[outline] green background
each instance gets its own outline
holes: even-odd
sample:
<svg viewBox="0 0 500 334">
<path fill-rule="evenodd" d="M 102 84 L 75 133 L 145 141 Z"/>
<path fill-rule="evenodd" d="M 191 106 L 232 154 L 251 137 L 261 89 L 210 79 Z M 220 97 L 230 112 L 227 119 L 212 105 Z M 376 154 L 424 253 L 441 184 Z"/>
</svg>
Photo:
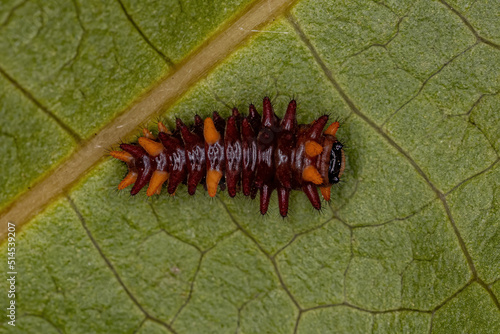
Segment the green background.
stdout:
<svg viewBox="0 0 500 334">
<path fill-rule="evenodd" d="M 260 107 L 263 96 L 270 96 L 280 116 L 293 96 L 297 99 L 299 122 L 309 122 L 325 112 L 342 123 L 337 137 L 346 144 L 347 166 L 343 181 L 332 190 L 332 200 L 316 213 L 303 193 L 292 193 L 289 218 L 280 218 L 274 194 L 267 216 L 259 215 L 258 202 L 221 193 L 213 200 L 201 189 L 191 198 L 183 185 L 174 198 L 164 195 L 147 200 L 144 192 L 133 198 L 115 189 L 127 168 L 111 157 L 98 165 L 65 196 L 54 201 L 17 234 L 17 321 L 14 329 L 2 315 L 0 333 L 500 333 L 500 2 L 491 0 L 419 1 L 303 1 L 254 35 L 178 100 L 161 118 L 172 128 L 176 116 L 190 122 L 194 113 L 206 116 L 216 109 L 226 117 L 234 105 L 244 112 L 251 101 Z M 235 15 L 245 10 L 250 1 L 37 1 L 2 1 L 0 11 L 0 209 L 7 206 L 134 101 L 143 92 L 154 85 Z M 7 280 L 0 279 L 1 309 L 7 308 Z M 1 267 L 6 268 L 7 247 L 0 246 Z"/>
</svg>

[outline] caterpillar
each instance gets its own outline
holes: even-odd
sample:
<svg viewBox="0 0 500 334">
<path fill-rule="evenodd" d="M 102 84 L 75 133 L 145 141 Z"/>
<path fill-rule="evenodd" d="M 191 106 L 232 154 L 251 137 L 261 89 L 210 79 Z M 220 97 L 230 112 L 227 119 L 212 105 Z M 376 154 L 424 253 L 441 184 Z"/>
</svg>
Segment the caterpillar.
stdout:
<svg viewBox="0 0 500 334">
<path fill-rule="evenodd" d="M 340 122 L 333 122 L 323 131 L 329 118 L 325 114 L 309 124 L 297 124 L 296 115 L 297 104 L 295 100 L 290 101 L 283 119 L 278 118 L 274 112 L 270 99 L 265 96 L 261 118 L 254 105 L 250 103 L 248 116 L 243 117 L 235 107 L 230 117 L 224 119 L 215 111 L 212 116 L 203 120 L 198 114 L 194 118 L 194 124 L 188 127 L 180 119 L 176 119 L 176 128 L 171 133 L 162 122 L 158 122 L 158 136 L 156 137 L 147 129 L 143 129 L 143 136 L 138 138 L 138 144 L 120 143 L 121 151 L 111 151 L 109 155 L 126 163 L 128 167 L 128 173 L 118 186 L 120 190 L 132 185 L 131 194 L 135 195 L 149 183 L 146 193 L 148 197 L 160 193 L 165 183 L 169 194 L 174 195 L 179 183 L 187 184 L 188 193 L 194 196 L 198 184 L 203 184 L 211 197 L 215 197 L 219 186 L 222 191 L 227 187 L 229 196 L 234 197 L 240 191 L 254 199 L 260 190 L 260 213 L 266 215 L 272 191 L 277 190 L 280 215 L 286 217 L 288 213 L 289 195 L 291 190 L 303 190 L 314 208 L 320 211 L 321 205 L 317 187 L 326 201 L 330 200 L 331 186 L 339 182 L 345 166 L 345 155 L 341 144 L 335 136 Z"/>
</svg>

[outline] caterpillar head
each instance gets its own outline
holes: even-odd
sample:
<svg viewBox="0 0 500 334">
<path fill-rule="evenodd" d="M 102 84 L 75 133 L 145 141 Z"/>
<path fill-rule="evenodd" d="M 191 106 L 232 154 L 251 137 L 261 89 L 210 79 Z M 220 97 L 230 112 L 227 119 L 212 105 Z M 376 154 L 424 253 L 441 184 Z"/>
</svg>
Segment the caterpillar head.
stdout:
<svg viewBox="0 0 500 334">
<path fill-rule="evenodd" d="M 343 149 L 343 145 L 337 141 L 333 143 L 332 148 L 330 152 L 330 157 L 328 171 L 328 178 L 329 184 L 335 184 L 339 182 L 345 166 L 345 155 Z"/>
</svg>

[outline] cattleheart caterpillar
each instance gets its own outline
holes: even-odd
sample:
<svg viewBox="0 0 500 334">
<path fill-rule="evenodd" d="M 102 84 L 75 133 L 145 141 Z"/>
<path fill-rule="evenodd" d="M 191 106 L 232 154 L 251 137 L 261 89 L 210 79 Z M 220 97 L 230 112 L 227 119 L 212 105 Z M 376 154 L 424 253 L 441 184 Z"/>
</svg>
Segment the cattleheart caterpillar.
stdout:
<svg viewBox="0 0 500 334">
<path fill-rule="evenodd" d="M 194 118 L 194 124 L 188 127 L 180 119 L 176 119 L 176 128 L 171 133 L 162 122 L 158 123 L 158 139 L 147 129 L 143 129 L 143 136 L 138 139 L 138 145 L 121 143 L 120 148 L 124 151 L 110 151 L 111 156 L 125 162 L 130 170 L 118 187 L 121 190 L 133 184 L 131 194 L 135 195 L 148 183 L 147 196 L 158 195 L 165 184 L 169 194 L 174 194 L 180 182 L 186 184 L 190 195 L 194 195 L 198 184 L 204 184 L 209 196 L 215 197 L 219 185 L 222 191 L 227 187 L 229 195 L 233 197 L 240 191 L 253 199 L 260 190 L 260 211 L 263 215 L 267 212 L 272 190 L 277 190 L 280 214 L 286 218 L 288 211 L 289 194 L 292 189 L 304 191 L 314 208 L 320 210 L 321 204 L 317 188 L 319 187 L 324 199 L 330 201 L 330 187 L 339 181 L 344 169 L 345 157 L 342 145 L 335 136 L 340 123 L 334 122 L 323 132 L 329 116 L 321 116 L 310 124 L 297 124 L 296 115 L 296 101 L 292 100 L 289 104 L 283 119 L 279 119 L 273 111 L 270 99 L 266 97 L 263 102 L 263 113 L 261 118 L 254 106 L 250 104 L 248 116 L 243 117 L 235 107 L 230 117 L 224 119 L 217 112 L 204 120 L 197 114 Z"/>
</svg>

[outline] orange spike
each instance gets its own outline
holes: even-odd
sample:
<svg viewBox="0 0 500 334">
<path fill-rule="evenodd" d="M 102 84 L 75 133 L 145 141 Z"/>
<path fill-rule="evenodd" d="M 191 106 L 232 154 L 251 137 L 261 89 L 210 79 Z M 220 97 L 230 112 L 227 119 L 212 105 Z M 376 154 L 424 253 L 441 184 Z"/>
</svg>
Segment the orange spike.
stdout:
<svg viewBox="0 0 500 334">
<path fill-rule="evenodd" d="M 327 186 L 323 187 L 320 187 L 320 190 L 323 197 L 326 201 L 330 201 L 331 193 L 331 186 Z"/>
<path fill-rule="evenodd" d="M 168 179 L 169 175 L 166 171 L 159 171 L 157 170 L 153 172 L 146 194 L 147 196 L 151 196 L 158 192 L 158 191 L 162 186 L 164 182 Z"/>
<path fill-rule="evenodd" d="M 113 157 L 127 163 L 132 161 L 133 160 L 133 156 L 129 153 L 124 151 L 111 151 L 110 154 Z"/>
<path fill-rule="evenodd" d="M 148 138 L 149 139 L 155 139 L 155 138 L 152 133 L 152 132 L 147 129 L 148 128 L 143 128 L 143 133 L 144 137 Z"/>
<path fill-rule="evenodd" d="M 171 133 L 168 129 L 162 122 L 158 122 L 158 128 L 159 132 L 163 132 L 167 134 L 171 134 Z"/>
<path fill-rule="evenodd" d="M 219 182 L 222 177 L 222 172 L 215 170 L 211 169 L 207 171 L 206 180 L 206 182 L 208 193 L 210 197 L 215 197 L 216 193 L 217 193 L 217 189 Z"/>
<path fill-rule="evenodd" d="M 310 157 L 314 157 L 318 155 L 323 151 L 323 147 L 321 145 L 314 141 L 307 141 L 305 145 L 306 154 Z"/>
<path fill-rule="evenodd" d="M 314 166 L 310 165 L 303 170 L 302 177 L 305 181 L 311 182 L 318 185 L 323 183 L 323 180 L 319 172 Z"/>
<path fill-rule="evenodd" d="M 324 134 L 328 135 L 335 136 L 336 133 L 340 125 L 339 122 L 333 122 L 324 132 Z"/>
<path fill-rule="evenodd" d="M 126 177 L 122 180 L 118 186 L 118 190 L 122 190 L 136 182 L 138 176 L 136 172 L 129 172 Z"/>
<path fill-rule="evenodd" d="M 149 155 L 154 156 L 154 157 L 159 155 L 164 149 L 164 147 L 161 143 L 157 142 L 145 137 L 140 137 L 138 141 L 140 146 L 144 148 L 147 152 Z"/>
<path fill-rule="evenodd" d="M 216 129 L 213 120 L 209 117 L 205 119 L 204 124 L 204 137 L 206 142 L 210 145 L 215 143 L 220 140 L 220 135 L 218 131 Z"/>
</svg>

